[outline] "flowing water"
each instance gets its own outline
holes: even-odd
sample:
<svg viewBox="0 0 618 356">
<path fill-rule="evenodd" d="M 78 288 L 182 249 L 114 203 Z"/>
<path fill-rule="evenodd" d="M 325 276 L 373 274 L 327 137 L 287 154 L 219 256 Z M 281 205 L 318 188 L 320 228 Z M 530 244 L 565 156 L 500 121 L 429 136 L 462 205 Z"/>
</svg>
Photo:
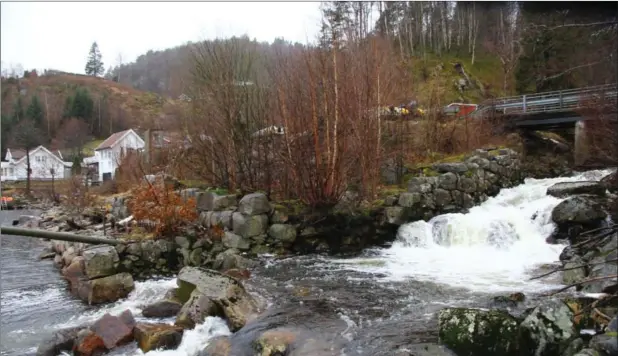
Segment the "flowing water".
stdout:
<svg viewBox="0 0 618 356">
<path fill-rule="evenodd" d="M 319 256 L 306 256 L 277 260 L 264 256 L 263 263 L 246 284 L 251 293 L 263 299 L 291 323 L 295 321 L 330 337 L 344 355 L 397 355 L 398 351 L 407 352 L 422 344 L 436 342 L 436 312 L 446 306 L 463 306 L 486 307 L 494 296 L 517 292 L 524 292 L 530 301 L 534 301 L 534 296 L 559 286 L 559 276 L 555 275 L 544 279 L 529 281 L 530 277 L 540 272 L 544 265 L 556 263 L 563 246 L 546 244 L 545 239 L 552 231 L 551 210 L 562 200 L 545 195 L 547 187 L 559 182 L 600 179 L 610 171 L 590 171 L 573 177 L 537 180 L 530 179 L 520 186 L 502 190 L 499 195 L 472 209 L 466 214 L 448 214 L 439 216 L 428 222 L 418 221 L 401 226 L 395 241 L 387 248 L 368 249 L 359 257 L 342 259 Z M 175 279 L 152 280 L 136 283 L 136 288 L 127 299 L 102 307 L 90 308 L 75 300 L 68 294 L 58 272 L 50 261 L 37 261 L 36 257 L 44 246 L 35 239 L 2 235 L 1 263 L 2 292 L 0 341 L 3 355 L 33 355 L 40 341 L 58 329 L 92 322 L 107 312 L 116 314 L 130 308 L 138 320 L 143 305 L 156 301 L 175 285 Z M 224 322 L 217 318 L 210 318 L 193 330 L 186 331 L 179 349 L 172 351 L 152 351 L 147 355 L 195 355 L 214 336 L 230 334 Z M 143 355 L 134 344 L 114 351 L 112 355 Z M 8 211 L 0 218 L 3 223 L 8 223 L 22 213 Z M 172 323 L 172 319 L 160 321 Z"/>
</svg>

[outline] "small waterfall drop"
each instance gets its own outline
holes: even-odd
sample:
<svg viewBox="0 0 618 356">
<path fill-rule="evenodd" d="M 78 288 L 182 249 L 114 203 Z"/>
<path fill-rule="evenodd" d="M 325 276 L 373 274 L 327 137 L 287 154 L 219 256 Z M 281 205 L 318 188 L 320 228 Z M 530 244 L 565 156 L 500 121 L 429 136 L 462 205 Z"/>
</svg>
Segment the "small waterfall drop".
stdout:
<svg viewBox="0 0 618 356">
<path fill-rule="evenodd" d="M 417 221 L 400 226 L 396 240 L 390 248 L 380 250 L 378 259 L 383 263 L 361 263 L 354 266 L 347 263 L 348 267 L 359 270 L 368 270 L 385 275 L 387 280 L 403 280 L 410 279 L 437 283 L 482 292 L 533 291 L 545 290 L 557 286 L 545 281 L 529 281 L 535 269 L 542 265 L 556 262 L 564 246 L 547 244 L 545 240 L 553 231 L 554 225 L 551 219 L 552 209 L 563 200 L 546 194 L 547 188 L 559 182 L 596 181 L 609 174 L 609 170 L 587 172 L 570 177 L 546 179 L 528 179 L 521 185 L 501 191 L 498 195 L 471 209 L 465 214 L 446 214 L 435 217 L 429 221 Z"/>
</svg>

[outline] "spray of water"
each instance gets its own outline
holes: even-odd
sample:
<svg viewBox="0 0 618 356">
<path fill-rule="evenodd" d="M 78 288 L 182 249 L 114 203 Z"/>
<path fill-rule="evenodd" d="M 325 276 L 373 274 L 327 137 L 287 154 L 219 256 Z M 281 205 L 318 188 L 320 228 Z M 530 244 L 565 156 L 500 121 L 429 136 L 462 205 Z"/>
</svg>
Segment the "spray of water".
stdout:
<svg viewBox="0 0 618 356">
<path fill-rule="evenodd" d="M 528 281 L 533 271 L 540 265 L 555 262 L 564 246 L 547 244 L 545 240 L 555 228 L 551 220 L 551 210 L 563 200 L 546 195 L 547 188 L 559 182 L 572 182 L 586 180 L 598 181 L 611 171 L 590 171 L 573 177 L 548 179 L 529 179 L 517 187 L 502 190 L 498 195 L 473 208 L 466 214 L 448 214 L 437 216 L 428 222 L 418 221 L 406 224 L 399 229 L 397 239 L 390 249 L 380 250 L 380 255 L 369 263 L 361 259 L 345 262 L 347 267 L 358 270 L 377 272 L 387 276 L 386 280 L 404 280 L 409 279 L 434 282 L 481 292 L 526 291 L 545 290 L 556 286 L 546 280 Z"/>
</svg>

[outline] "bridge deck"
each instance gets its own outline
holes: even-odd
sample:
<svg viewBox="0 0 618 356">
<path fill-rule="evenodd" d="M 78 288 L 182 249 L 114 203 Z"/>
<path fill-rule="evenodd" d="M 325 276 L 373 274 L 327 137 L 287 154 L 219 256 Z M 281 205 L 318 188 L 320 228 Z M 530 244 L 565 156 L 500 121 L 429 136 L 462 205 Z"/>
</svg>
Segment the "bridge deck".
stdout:
<svg viewBox="0 0 618 356">
<path fill-rule="evenodd" d="M 616 102 L 618 96 L 617 83 L 604 85 L 587 87 L 578 89 L 548 92 L 495 99 L 481 103 L 475 112 L 471 113 L 471 117 L 481 118 L 493 112 L 513 121 L 513 125 L 518 127 L 541 126 L 557 126 L 571 125 L 583 118 L 575 112 L 578 108 L 583 108 L 592 101 Z"/>
</svg>

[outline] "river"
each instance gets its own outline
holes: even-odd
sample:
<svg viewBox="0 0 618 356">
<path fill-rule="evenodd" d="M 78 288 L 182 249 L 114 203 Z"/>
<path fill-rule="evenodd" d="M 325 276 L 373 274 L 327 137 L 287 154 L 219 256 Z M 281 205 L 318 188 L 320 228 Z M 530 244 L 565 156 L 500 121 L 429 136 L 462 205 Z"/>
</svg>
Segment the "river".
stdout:
<svg viewBox="0 0 618 356">
<path fill-rule="evenodd" d="M 554 275 L 544 279 L 529 281 L 530 277 L 541 272 L 549 264 L 555 264 L 564 246 L 545 244 L 545 239 L 552 231 L 551 210 L 562 200 L 545 195 L 547 187 L 559 182 L 600 179 L 610 171 L 589 171 L 573 177 L 537 180 L 529 179 L 522 185 L 501 191 L 499 195 L 472 209 L 466 214 L 448 214 L 439 216 L 428 222 L 414 222 L 401 226 L 396 239 L 390 247 L 370 249 L 355 258 L 333 258 L 321 256 L 304 256 L 278 260 L 264 256 L 262 266 L 253 271 L 252 278 L 245 283 L 249 291 L 275 308 L 286 308 L 293 314 L 301 303 L 304 308 L 313 308 L 310 314 L 315 328 L 325 330 L 341 339 L 341 355 L 405 355 L 420 345 L 437 342 L 436 312 L 446 306 L 464 306 L 487 307 L 494 296 L 518 292 L 525 292 L 529 304 L 541 293 L 559 286 L 560 276 Z M 58 329 L 92 322 L 108 311 L 115 315 L 129 308 L 139 320 L 142 305 L 159 300 L 168 289 L 175 286 L 175 279 L 150 280 L 136 283 L 136 288 L 126 300 L 100 307 L 90 308 L 72 298 L 51 261 L 38 261 L 37 257 L 44 247 L 38 240 L 12 236 L 1 236 L 1 333 L 2 355 L 33 355 L 39 342 Z M 217 318 L 207 318 L 205 323 L 185 333 L 179 349 L 172 351 L 152 351 L 147 355 L 194 355 L 205 346 L 212 336 L 230 334 L 224 322 Z M 114 351 L 111 355 L 144 355 L 133 344 Z M 2 211 L 1 221 L 8 224 L 24 212 Z M 319 307 L 310 306 L 312 301 L 319 301 Z"/>
</svg>

